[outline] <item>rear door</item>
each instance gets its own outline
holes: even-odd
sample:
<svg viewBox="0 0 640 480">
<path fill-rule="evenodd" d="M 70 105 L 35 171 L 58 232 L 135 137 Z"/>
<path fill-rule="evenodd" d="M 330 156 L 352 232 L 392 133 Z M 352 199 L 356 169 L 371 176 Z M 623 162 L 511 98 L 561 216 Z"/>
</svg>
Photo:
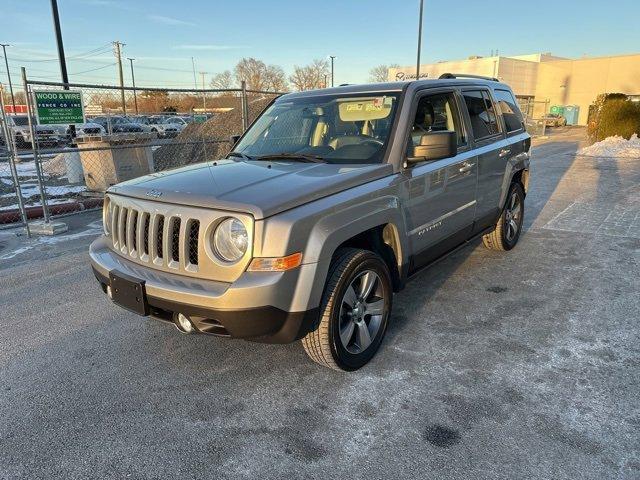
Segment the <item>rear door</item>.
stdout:
<svg viewBox="0 0 640 480">
<path fill-rule="evenodd" d="M 473 138 L 473 147 L 478 159 L 478 170 L 476 224 L 476 231 L 494 223 L 500 211 L 499 206 L 500 195 L 507 162 L 511 152 L 505 139 L 503 127 L 499 119 L 497 110 L 488 88 L 484 87 L 469 87 L 462 90 L 463 97 Z"/>
<path fill-rule="evenodd" d="M 467 239 L 471 232 L 475 214 L 475 196 L 477 176 L 477 161 L 470 148 L 469 139 L 464 122 L 460 113 L 463 106 L 456 88 L 419 91 L 411 114 L 414 120 L 410 132 L 407 132 L 407 150 L 418 143 L 422 134 L 432 131 L 456 131 L 458 139 L 458 151 L 456 157 L 416 164 L 405 168 L 403 173 L 406 179 L 407 199 L 404 205 L 412 254 L 412 265 L 414 269 L 429 263 L 439 256 Z"/>
</svg>

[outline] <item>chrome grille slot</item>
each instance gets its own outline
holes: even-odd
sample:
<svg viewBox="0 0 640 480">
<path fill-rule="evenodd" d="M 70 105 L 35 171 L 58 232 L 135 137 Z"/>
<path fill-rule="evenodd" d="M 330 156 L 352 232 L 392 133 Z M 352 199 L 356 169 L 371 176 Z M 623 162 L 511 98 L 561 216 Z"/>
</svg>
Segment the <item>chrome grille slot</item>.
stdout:
<svg viewBox="0 0 640 480">
<path fill-rule="evenodd" d="M 121 206 L 118 218 L 118 230 L 117 228 L 118 240 L 119 246 L 121 251 L 126 253 L 127 249 L 126 240 L 126 222 L 128 209 Z"/>
<path fill-rule="evenodd" d="M 190 220 L 188 226 L 187 250 L 188 252 L 188 261 L 190 265 L 197 266 L 198 264 L 198 256 L 199 234 L 200 222 L 197 220 Z"/>
<path fill-rule="evenodd" d="M 180 231 L 181 219 L 178 217 L 173 217 L 171 220 L 170 234 L 171 236 L 170 240 L 171 248 L 171 259 L 175 262 L 180 262 L 180 247 L 179 249 L 180 241 Z"/>
<path fill-rule="evenodd" d="M 137 255 L 138 252 L 137 247 L 137 235 L 138 227 L 137 229 L 138 213 L 136 210 L 130 209 L 127 221 L 127 244 L 129 248 L 129 252 Z"/>
<path fill-rule="evenodd" d="M 119 247 L 118 242 L 118 224 L 119 212 L 120 206 L 112 204 L 111 209 L 111 216 L 110 220 L 111 222 L 111 226 L 110 230 L 112 237 L 112 241 L 115 249 Z"/>
<path fill-rule="evenodd" d="M 149 255 L 149 240 L 150 218 L 151 218 L 149 213 L 143 212 L 142 215 L 142 253 L 145 255 Z"/>
<path fill-rule="evenodd" d="M 156 255 L 158 259 L 163 259 L 164 257 L 164 216 L 158 215 L 156 226 L 155 236 L 156 240 Z"/>
</svg>

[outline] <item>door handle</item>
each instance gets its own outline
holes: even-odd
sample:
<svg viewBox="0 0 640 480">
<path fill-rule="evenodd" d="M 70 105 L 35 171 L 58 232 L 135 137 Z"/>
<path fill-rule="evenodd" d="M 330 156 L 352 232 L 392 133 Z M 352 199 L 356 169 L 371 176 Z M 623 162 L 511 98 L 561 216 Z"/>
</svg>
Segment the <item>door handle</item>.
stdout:
<svg viewBox="0 0 640 480">
<path fill-rule="evenodd" d="M 474 167 L 475 163 L 464 162 L 462 167 L 460 167 L 459 172 L 461 173 L 465 173 L 469 171 Z"/>
<path fill-rule="evenodd" d="M 509 149 L 501 149 L 499 153 L 499 157 L 501 158 L 505 156 L 510 154 L 511 152 L 511 150 Z"/>
</svg>

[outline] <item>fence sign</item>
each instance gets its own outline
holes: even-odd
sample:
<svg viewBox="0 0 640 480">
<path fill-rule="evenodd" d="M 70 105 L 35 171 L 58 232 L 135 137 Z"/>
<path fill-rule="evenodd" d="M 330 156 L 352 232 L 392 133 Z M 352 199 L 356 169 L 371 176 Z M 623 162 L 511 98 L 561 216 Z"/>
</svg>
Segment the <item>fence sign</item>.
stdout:
<svg viewBox="0 0 640 480">
<path fill-rule="evenodd" d="M 42 125 L 63 124 L 80 124 L 85 122 L 82 95 L 81 91 L 63 91 L 34 91 L 35 106 L 38 123 Z"/>
</svg>

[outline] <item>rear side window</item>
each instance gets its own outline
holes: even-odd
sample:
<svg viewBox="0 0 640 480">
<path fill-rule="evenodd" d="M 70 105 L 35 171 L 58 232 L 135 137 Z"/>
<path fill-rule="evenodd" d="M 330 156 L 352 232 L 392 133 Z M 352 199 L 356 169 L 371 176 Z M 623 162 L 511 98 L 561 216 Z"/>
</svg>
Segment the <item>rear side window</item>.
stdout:
<svg viewBox="0 0 640 480">
<path fill-rule="evenodd" d="M 490 137 L 499 133 L 500 131 L 497 121 L 496 113 L 487 92 L 478 90 L 479 91 L 464 91 L 463 95 L 469 114 L 472 130 L 476 141 Z"/>
<path fill-rule="evenodd" d="M 504 90 L 495 90 L 495 96 L 497 100 L 505 122 L 507 132 L 509 133 L 521 130 L 523 129 L 523 117 L 511 92 Z"/>
</svg>

